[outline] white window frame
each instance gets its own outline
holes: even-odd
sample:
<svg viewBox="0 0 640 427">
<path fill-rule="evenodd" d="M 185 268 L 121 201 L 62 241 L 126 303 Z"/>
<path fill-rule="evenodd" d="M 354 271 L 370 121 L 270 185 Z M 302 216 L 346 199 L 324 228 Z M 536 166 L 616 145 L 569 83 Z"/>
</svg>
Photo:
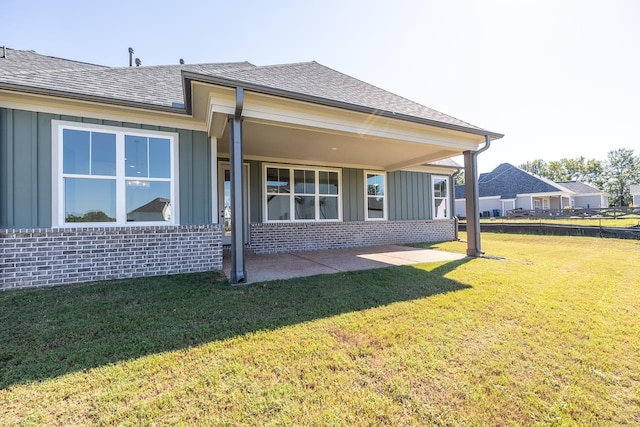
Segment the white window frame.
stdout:
<svg viewBox="0 0 640 427">
<path fill-rule="evenodd" d="M 262 169 L 262 184 L 263 206 L 263 222 L 268 223 L 279 223 L 304 222 L 308 223 L 313 222 L 340 222 L 343 220 L 342 205 L 342 182 L 341 169 L 312 166 L 270 163 L 264 163 Z M 291 190 L 289 194 L 283 193 L 276 194 L 282 196 L 289 195 L 289 206 L 290 218 L 286 220 L 268 220 L 268 201 L 267 182 L 267 168 L 289 169 Z M 316 201 L 315 206 L 315 219 L 295 219 L 295 212 L 294 171 L 296 170 L 314 171 L 315 177 L 315 194 L 303 193 L 300 195 L 309 196 L 314 196 Z M 337 173 L 338 179 L 338 195 L 326 194 L 320 194 L 319 177 L 319 172 L 332 172 Z M 338 219 L 320 219 L 319 197 L 336 197 L 338 201 Z"/>
<path fill-rule="evenodd" d="M 388 195 L 387 174 L 385 171 L 373 170 L 364 170 L 364 216 L 366 221 L 384 221 L 388 220 Z M 383 192 L 382 196 L 383 200 L 383 218 L 369 218 L 368 211 L 368 199 L 370 198 L 381 197 L 377 195 L 369 196 L 368 193 L 367 176 L 371 174 L 372 175 L 378 175 L 382 177 L 383 183 Z"/>
<path fill-rule="evenodd" d="M 451 218 L 451 209 L 450 200 L 451 188 L 450 190 L 451 183 L 450 177 L 445 175 L 432 175 L 431 178 L 432 205 L 432 220 L 443 220 Z M 446 196 L 444 197 L 435 197 L 435 179 L 444 179 L 446 183 L 447 187 L 445 192 Z M 444 199 L 445 203 L 445 207 L 447 215 L 444 217 L 436 217 L 436 202 L 437 198 L 439 200 Z"/>
<path fill-rule="evenodd" d="M 72 122 L 57 120 L 52 120 L 52 226 L 57 227 L 108 227 L 166 225 L 176 225 L 180 223 L 179 212 L 179 160 L 178 156 L 179 138 L 178 133 L 109 126 L 77 122 Z M 65 204 L 63 162 L 63 133 L 65 129 L 115 134 L 116 138 L 116 174 L 114 178 L 116 182 L 116 222 L 65 222 Z M 171 179 L 146 178 L 144 180 L 170 182 L 170 189 L 171 211 L 169 221 L 142 221 L 128 222 L 126 208 L 126 181 L 131 178 L 125 176 L 125 135 L 169 139 L 170 145 Z"/>
</svg>

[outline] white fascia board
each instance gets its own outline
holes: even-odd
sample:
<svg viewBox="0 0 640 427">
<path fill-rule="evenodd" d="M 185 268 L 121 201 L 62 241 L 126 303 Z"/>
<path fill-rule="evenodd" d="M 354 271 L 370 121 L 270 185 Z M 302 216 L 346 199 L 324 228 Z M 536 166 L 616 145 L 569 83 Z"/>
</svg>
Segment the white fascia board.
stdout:
<svg viewBox="0 0 640 427">
<path fill-rule="evenodd" d="M 558 196 L 569 197 L 573 196 L 574 194 L 570 192 L 563 192 L 557 191 L 559 192 L 553 192 L 531 193 L 523 193 L 517 194 L 517 197 L 554 197 Z"/>
<path fill-rule="evenodd" d="M 252 92 L 245 92 L 245 97 L 242 115 L 246 120 L 302 129 L 320 129 L 324 131 L 368 137 L 407 141 L 439 146 L 455 151 L 477 150 L 484 141 L 483 136 L 433 127 L 426 125 L 336 108 Z M 209 93 L 209 117 L 212 113 L 235 114 L 235 96 L 230 88 L 211 88 Z M 450 153 L 445 157 L 451 157 Z"/>
</svg>

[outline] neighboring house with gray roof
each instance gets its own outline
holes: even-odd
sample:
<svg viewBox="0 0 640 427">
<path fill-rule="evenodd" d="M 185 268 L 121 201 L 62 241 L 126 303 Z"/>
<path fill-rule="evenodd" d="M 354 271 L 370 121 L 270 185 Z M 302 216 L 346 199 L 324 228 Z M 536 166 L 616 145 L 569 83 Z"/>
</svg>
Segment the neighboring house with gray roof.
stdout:
<svg viewBox="0 0 640 427">
<path fill-rule="evenodd" d="M 634 184 L 630 186 L 630 191 L 632 198 L 632 205 L 635 207 L 640 207 L 640 184 Z"/>
<path fill-rule="evenodd" d="M 509 210 L 516 209 L 531 210 L 542 209 L 593 208 L 608 207 L 608 198 L 607 194 L 583 182 L 573 181 L 554 182 L 548 179 L 534 175 L 508 163 L 502 163 L 491 172 L 481 174 L 478 179 L 479 209 L 483 216 L 505 216 Z M 464 217 L 466 210 L 465 189 L 464 185 L 456 185 L 455 190 L 455 212 L 457 216 Z"/>
<path fill-rule="evenodd" d="M 5 267 L 0 274 L 0 289 L 149 275 L 222 269 L 222 247 L 230 245 L 234 267 L 231 280 L 242 282 L 244 248 L 259 254 L 382 244 L 450 240 L 455 238 L 452 177 L 461 167 L 450 159 L 461 154 L 471 160 L 482 145 L 503 136 L 437 111 L 314 62 L 261 66 L 243 62 L 126 67 L 111 67 L 52 57 L 25 50 L 1 49 L 0 54 L 0 250 L 5 256 Z"/>
</svg>

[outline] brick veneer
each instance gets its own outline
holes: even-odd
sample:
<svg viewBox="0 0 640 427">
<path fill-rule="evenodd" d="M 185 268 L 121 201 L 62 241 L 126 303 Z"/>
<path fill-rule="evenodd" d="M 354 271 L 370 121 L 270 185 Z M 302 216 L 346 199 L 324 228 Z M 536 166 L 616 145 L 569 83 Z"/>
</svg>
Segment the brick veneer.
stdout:
<svg viewBox="0 0 640 427">
<path fill-rule="evenodd" d="M 251 249 L 258 254 L 332 249 L 338 248 L 372 246 L 376 245 L 444 241 L 456 239 L 455 220 L 418 220 L 416 221 L 364 221 L 342 222 L 308 223 L 257 223 L 251 224 Z"/>
<path fill-rule="evenodd" d="M 55 285 L 68 283 L 213 270 L 222 270 L 222 227 L 218 225 L 194 226 L 121 227 L 111 228 L 33 229 L 16 229 L 0 230 L 0 290 L 29 287 Z"/>
</svg>

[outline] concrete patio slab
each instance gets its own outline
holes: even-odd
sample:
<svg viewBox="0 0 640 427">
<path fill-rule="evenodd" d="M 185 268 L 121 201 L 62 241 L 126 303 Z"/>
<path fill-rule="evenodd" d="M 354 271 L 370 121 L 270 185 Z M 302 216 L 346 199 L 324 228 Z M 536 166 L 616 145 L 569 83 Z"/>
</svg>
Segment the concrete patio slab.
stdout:
<svg viewBox="0 0 640 427">
<path fill-rule="evenodd" d="M 457 260 L 465 258 L 466 255 L 428 249 L 421 249 L 398 245 L 385 245 L 381 246 L 366 247 L 274 254 L 257 255 L 247 251 L 245 255 L 245 263 L 247 275 L 247 284 L 267 281 L 334 273 L 422 263 Z M 223 258 L 223 270 L 226 276 L 230 278 L 231 261 L 229 252 L 225 250 Z"/>
</svg>

